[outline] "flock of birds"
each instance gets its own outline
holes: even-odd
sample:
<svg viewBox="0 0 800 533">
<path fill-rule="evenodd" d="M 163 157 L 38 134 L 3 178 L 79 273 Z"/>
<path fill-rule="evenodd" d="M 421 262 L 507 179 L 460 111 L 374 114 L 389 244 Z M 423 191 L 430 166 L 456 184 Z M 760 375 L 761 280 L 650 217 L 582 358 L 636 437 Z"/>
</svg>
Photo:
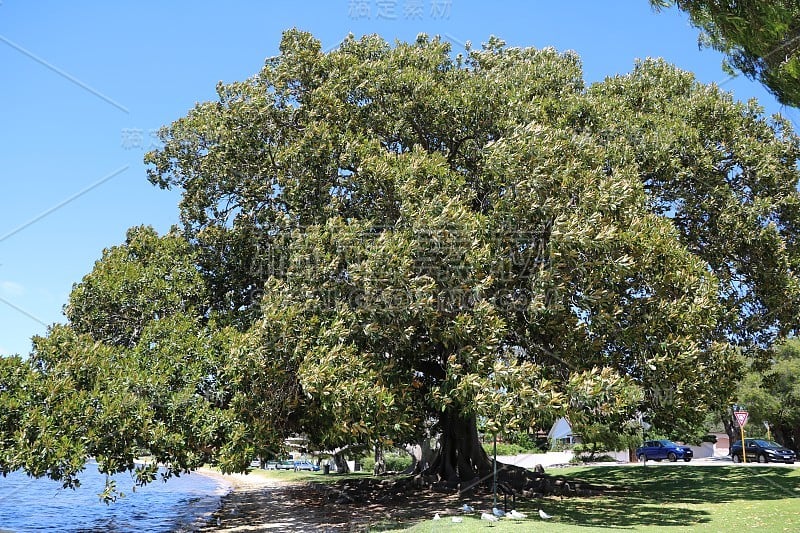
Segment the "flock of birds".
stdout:
<svg viewBox="0 0 800 533">
<path fill-rule="evenodd" d="M 505 517 L 517 520 L 527 519 L 527 514 L 512 510 L 507 513 L 502 509 L 494 507 L 491 513 L 485 512 L 481 513 L 481 520 L 492 522 L 496 522 Z M 475 512 L 475 509 L 471 506 L 465 503 L 461 509 L 461 513 L 468 514 Z M 539 509 L 538 512 L 540 519 L 547 520 L 553 518 L 543 510 Z M 459 523 L 463 521 L 462 516 L 452 516 L 452 522 Z M 440 520 L 442 519 L 439 513 L 436 513 L 432 520 Z"/>
</svg>

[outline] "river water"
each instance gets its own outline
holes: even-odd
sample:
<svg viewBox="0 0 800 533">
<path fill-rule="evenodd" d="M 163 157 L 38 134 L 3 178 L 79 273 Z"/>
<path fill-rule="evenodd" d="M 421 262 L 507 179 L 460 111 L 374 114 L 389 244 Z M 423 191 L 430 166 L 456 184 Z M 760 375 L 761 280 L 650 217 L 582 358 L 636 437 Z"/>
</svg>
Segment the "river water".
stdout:
<svg viewBox="0 0 800 533">
<path fill-rule="evenodd" d="M 190 531 L 198 529 L 220 505 L 220 499 L 230 488 L 223 482 L 196 473 L 171 479 L 165 483 L 159 480 L 132 490 L 134 484 L 130 475 L 122 474 L 114 477 L 118 488 L 126 496 L 108 505 L 99 500 L 98 494 L 104 489 L 105 477 L 98 472 L 96 464 L 90 463 L 80 477 L 81 485 L 77 490 L 62 489 L 60 483 L 47 479 L 33 479 L 18 471 L 0 479 L 0 532 L 68 531 L 93 532 L 145 532 Z"/>
</svg>

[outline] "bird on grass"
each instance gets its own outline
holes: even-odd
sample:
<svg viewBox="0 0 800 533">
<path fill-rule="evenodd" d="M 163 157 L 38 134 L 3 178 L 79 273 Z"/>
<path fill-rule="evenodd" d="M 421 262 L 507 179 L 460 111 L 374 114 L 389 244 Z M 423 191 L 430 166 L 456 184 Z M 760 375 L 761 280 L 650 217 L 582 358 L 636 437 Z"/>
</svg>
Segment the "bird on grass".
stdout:
<svg viewBox="0 0 800 533">
<path fill-rule="evenodd" d="M 470 513 L 474 512 L 474 508 L 469 505 L 465 503 L 460 510 L 465 513 Z"/>
<path fill-rule="evenodd" d="M 493 515 L 497 517 L 502 517 L 506 515 L 505 511 L 496 507 L 495 506 L 492 510 Z"/>
<path fill-rule="evenodd" d="M 519 512 L 515 510 L 513 510 L 507 515 L 514 519 L 523 519 L 527 518 L 527 514 Z"/>
<path fill-rule="evenodd" d="M 499 518 L 491 514 L 487 513 L 482 513 L 481 515 L 481 519 L 484 520 L 491 522 L 495 522 L 499 521 Z"/>
<path fill-rule="evenodd" d="M 459 523 L 463 522 L 463 518 L 461 517 L 452 517 L 452 522 L 455 523 Z"/>
<path fill-rule="evenodd" d="M 436 513 L 433 518 L 433 520 L 440 520 L 441 518 L 439 514 L 437 513 Z"/>
<path fill-rule="evenodd" d="M 547 513 L 540 509 L 539 510 L 539 515 L 542 519 L 547 520 L 552 518 L 553 517 L 547 514 Z"/>
</svg>

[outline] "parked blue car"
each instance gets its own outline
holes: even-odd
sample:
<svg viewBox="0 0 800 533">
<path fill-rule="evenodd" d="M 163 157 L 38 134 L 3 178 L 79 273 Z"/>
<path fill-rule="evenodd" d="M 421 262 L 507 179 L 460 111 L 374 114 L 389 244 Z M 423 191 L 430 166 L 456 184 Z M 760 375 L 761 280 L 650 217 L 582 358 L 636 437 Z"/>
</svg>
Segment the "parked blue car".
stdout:
<svg viewBox="0 0 800 533">
<path fill-rule="evenodd" d="M 636 456 L 639 461 L 652 460 L 659 461 L 666 459 L 672 462 L 682 459 L 687 463 L 693 458 L 693 452 L 690 447 L 677 444 L 669 440 L 663 439 L 661 440 L 647 441 L 636 450 Z"/>
<path fill-rule="evenodd" d="M 309 461 L 294 461 L 295 470 L 302 470 L 315 471 L 319 471 L 320 469 L 319 465 L 314 464 Z"/>
</svg>

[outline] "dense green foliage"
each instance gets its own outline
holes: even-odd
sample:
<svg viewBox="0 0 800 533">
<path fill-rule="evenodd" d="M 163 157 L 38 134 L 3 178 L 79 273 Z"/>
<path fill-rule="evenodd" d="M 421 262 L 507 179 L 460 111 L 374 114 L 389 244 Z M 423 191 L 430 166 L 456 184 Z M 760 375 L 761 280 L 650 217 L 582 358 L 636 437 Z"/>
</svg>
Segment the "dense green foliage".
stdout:
<svg viewBox="0 0 800 533">
<path fill-rule="evenodd" d="M 134 347 L 150 322 L 181 312 L 192 314 L 201 313 L 205 305 L 204 283 L 196 266 L 196 261 L 189 243 L 178 231 L 160 238 L 150 227 L 136 227 L 128 230 L 125 244 L 107 249 L 90 274 L 74 287 L 65 310 L 70 325 L 76 332 L 89 334 L 94 339 L 113 346 Z"/>
<path fill-rule="evenodd" d="M 67 308 L 68 322 L 35 341 L 30 360 L 5 360 L 0 375 L 2 467 L 71 481 L 88 455 L 96 457 L 104 472 L 132 469 L 134 451 L 144 449 L 177 472 L 211 461 L 226 471 L 245 471 L 252 457 L 276 452 L 290 433 L 306 433 L 312 446 L 328 450 L 354 444 L 369 448 L 416 441 L 428 420 L 454 444 L 444 458 L 442 476 L 471 480 L 487 457 L 466 437 L 479 419 L 488 433 L 516 433 L 568 413 L 575 423 L 622 424 L 640 413 L 658 427 L 678 432 L 701 424 L 710 405 L 731 398 L 736 348 L 748 354 L 762 353 L 797 324 L 800 290 L 797 276 L 798 140 L 782 118 L 766 119 L 756 104 L 743 104 L 662 61 L 639 62 L 632 72 L 585 88 L 575 54 L 507 47 L 498 40 L 454 58 L 447 43 L 425 37 L 392 47 L 378 37 L 350 38 L 329 53 L 308 33 L 286 32 L 279 54 L 250 80 L 218 86 L 219 101 L 202 103 L 161 132 L 165 146 L 147 155 L 152 183 L 181 190 L 182 229 L 160 237 L 148 228 L 133 228 L 124 244 L 106 251 L 91 273 L 75 286 Z M 142 482 L 152 477 L 153 464 L 139 469 Z"/>
<path fill-rule="evenodd" d="M 761 426 L 766 422 L 770 425 L 770 437 L 796 450 L 800 450 L 800 340 L 792 339 L 775 349 L 769 364 L 765 370 L 751 369 L 740 382 L 737 394 L 737 401 L 749 411 L 747 431 L 748 436 L 767 436 L 766 427 Z"/>
<path fill-rule="evenodd" d="M 412 465 L 412 457 L 400 449 L 384 451 L 383 457 L 385 464 L 385 470 L 389 472 L 402 472 Z M 372 472 L 375 464 L 374 456 L 368 455 L 361 459 L 362 469 L 366 472 Z"/>
<path fill-rule="evenodd" d="M 576 434 L 580 435 L 582 442 L 573 446 L 573 451 L 584 460 L 591 461 L 602 452 L 613 452 L 623 450 L 629 450 L 641 445 L 643 438 L 642 428 L 633 423 L 622 425 L 595 424 L 591 423 L 575 428 Z"/>
<path fill-rule="evenodd" d="M 715 0 L 651 0 L 651 4 L 658 7 L 677 6 L 688 13 L 693 24 L 702 30 L 700 43 L 726 54 L 726 60 L 722 66 L 730 73 L 737 71 L 764 84 L 778 99 L 782 104 L 800 107 L 800 3 L 796 0 L 738 0 L 731 2 L 722 2 Z"/>
</svg>

